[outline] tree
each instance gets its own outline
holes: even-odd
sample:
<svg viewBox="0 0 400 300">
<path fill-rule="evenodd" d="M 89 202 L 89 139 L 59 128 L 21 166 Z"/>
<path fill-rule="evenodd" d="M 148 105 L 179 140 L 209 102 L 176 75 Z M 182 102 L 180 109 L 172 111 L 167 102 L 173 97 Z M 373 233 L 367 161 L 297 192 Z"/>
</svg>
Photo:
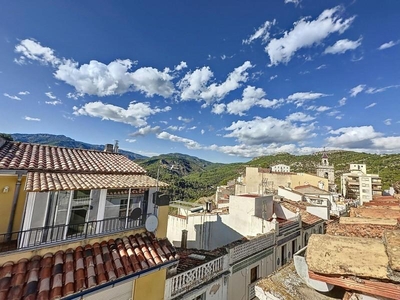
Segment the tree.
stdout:
<svg viewBox="0 0 400 300">
<path fill-rule="evenodd" d="M 13 139 L 11 135 L 9 134 L 4 133 L 0 133 L 0 138 L 3 138 L 8 141 L 13 141 Z"/>
</svg>

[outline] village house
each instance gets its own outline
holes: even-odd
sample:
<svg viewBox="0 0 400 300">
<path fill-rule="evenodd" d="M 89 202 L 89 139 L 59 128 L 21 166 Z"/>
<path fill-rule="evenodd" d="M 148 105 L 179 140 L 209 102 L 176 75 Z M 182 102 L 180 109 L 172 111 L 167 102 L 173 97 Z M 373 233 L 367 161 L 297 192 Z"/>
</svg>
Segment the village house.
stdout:
<svg viewBox="0 0 400 300">
<path fill-rule="evenodd" d="M 167 185 L 148 176 L 144 169 L 124 156 L 113 151 L 113 145 L 108 145 L 104 152 L 16 142 L 0 138 L 0 199 L 2 203 L 0 214 L 0 299 L 104 299 L 163 299 L 167 271 L 177 266 L 178 258 L 175 249 L 166 238 L 168 207 L 168 198 L 157 192 L 157 188 Z"/>
</svg>

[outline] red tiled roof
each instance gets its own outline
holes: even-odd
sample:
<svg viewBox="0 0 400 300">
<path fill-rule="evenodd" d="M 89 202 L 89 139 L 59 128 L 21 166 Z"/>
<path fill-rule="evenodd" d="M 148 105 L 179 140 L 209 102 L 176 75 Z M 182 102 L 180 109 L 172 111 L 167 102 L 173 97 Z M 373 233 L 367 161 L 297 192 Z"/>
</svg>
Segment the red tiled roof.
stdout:
<svg viewBox="0 0 400 300">
<path fill-rule="evenodd" d="M 316 216 L 306 211 L 305 206 L 297 202 L 288 200 L 284 200 L 279 202 L 281 205 L 292 212 L 296 213 L 297 208 L 299 209 L 299 213 L 300 213 L 303 226 L 307 227 L 323 221 L 323 219 Z"/>
<path fill-rule="evenodd" d="M 126 157 L 120 154 L 90 150 L 76 149 L 53 146 L 15 142 L 7 141 L 0 148 L 0 169 L 17 170 L 63 172 L 88 173 L 107 173 L 130 174 L 145 174 L 146 172 L 143 168 Z"/>
<path fill-rule="evenodd" d="M 157 240 L 151 233 L 143 233 L 129 236 L 94 244 L 58 252 L 45 254 L 44 256 L 34 256 L 30 260 L 23 258 L 16 263 L 6 262 L 0 269 L 0 299 L 56 299 L 92 288 L 125 276 L 133 274 L 164 263 L 178 259 L 175 250 L 168 240 Z"/>
<path fill-rule="evenodd" d="M 131 188 L 148 188 L 157 186 L 157 180 L 145 175 L 137 175 L 133 174 L 129 175 L 121 174 L 108 174 L 62 173 L 28 172 L 25 188 L 26 191 L 37 192 L 63 190 L 74 190 L 97 189 L 108 189 Z M 168 184 L 158 181 L 158 187 L 164 187 Z"/>
</svg>

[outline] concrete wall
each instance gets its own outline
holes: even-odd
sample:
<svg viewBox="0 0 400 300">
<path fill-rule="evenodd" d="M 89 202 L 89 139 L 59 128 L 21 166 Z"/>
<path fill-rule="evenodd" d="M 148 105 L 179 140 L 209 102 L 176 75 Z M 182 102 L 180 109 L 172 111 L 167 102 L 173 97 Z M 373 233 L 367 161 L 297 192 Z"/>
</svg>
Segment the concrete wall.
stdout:
<svg viewBox="0 0 400 300">
<path fill-rule="evenodd" d="M 203 299 L 212 300 L 230 300 L 228 297 L 228 283 L 226 279 L 225 280 L 223 276 L 214 280 L 210 283 L 206 285 L 198 287 L 193 291 L 184 295 L 181 299 L 186 300 L 192 300 L 199 296 L 203 295 L 206 297 Z"/>
<path fill-rule="evenodd" d="M 249 289 L 251 274 L 251 269 L 258 266 L 258 278 L 266 277 L 267 276 L 275 271 L 274 260 L 274 251 L 271 254 L 258 260 L 254 262 L 251 262 L 252 257 L 257 256 L 255 255 L 239 263 L 248 261 L 252 263 L 246 265 L 241 269 L 234 272 L 234 268 L 232 266 L 232 272 L 233 272 L 229 278 L 228 289 L 228 300 L 249 300 Z"/>
<path fill-rule="evenodd" d="M 299 186 L 309 184 L 314 186 L 318 186 L 321 181 L 324 185 L 324 189 L 328 191 L 328 179 L 322 178 L 318 176 L 305 173 L 291 173 L 287 174 L 281 173 L 259 173 L 258 168 L 252 167 L 246 167 L 246 175 L 244 179 L 245 189 L 243 192 L 244 187 L 236 186 L 236 192 L 240 191 L 242 193 L 254 193 L 261 194 L 262 188 L 261 184 L 263 180 L 269 181 L 266 187 L 272 189 L 277 190 L 279 186 L 289 187 L 293 188 Z"/>
<path fill-rule="evenodd" d="M 278 189 L 278 196 L 280 196 L 293 201 L 298 201 L 298 202 L 303 200 L 303 195 L 300 194 L 290 190 L 280 187 Z"/>
<path fill-rule="evenodd" d="M 307 206 L 306 209 L 306 211 L 325 220 L 329 220 L 330 218 L 330 211 L 328 207 L 326 206 Z"/>
</svg>

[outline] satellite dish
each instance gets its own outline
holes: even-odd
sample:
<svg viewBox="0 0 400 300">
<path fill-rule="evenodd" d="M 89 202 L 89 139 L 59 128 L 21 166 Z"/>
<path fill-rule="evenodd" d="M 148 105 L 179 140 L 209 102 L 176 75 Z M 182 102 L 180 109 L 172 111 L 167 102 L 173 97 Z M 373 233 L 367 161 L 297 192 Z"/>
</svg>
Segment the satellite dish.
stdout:
<svg viewBox="0 0 400 300">
<path fill-rule="evenodd" d="M 151 215 L 146 219 L 145 226 L 146 230 L 150 232 L 154 232 L 157 228 L 158 224 L 158 220 L 157 216 L 153 215 Z"/>
<path fill-rule="evenodd" d="M 131 212 L 129 217 L 131 217 L 129 218 L 135 220 L 139 219 L 142 214 L 142 212 L 141 208 L 138 207 L 133 210 Z"/>
</svg>

